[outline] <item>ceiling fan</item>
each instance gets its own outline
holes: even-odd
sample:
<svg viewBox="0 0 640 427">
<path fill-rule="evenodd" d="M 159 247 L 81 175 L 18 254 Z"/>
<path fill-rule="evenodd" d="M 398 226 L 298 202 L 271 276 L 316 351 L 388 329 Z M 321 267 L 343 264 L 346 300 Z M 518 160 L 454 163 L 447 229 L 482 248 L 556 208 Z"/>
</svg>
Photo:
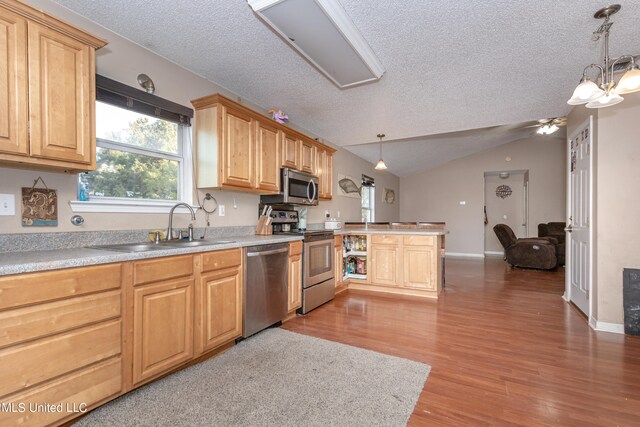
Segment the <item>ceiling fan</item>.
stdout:
<svg viewBox="0 0 640 427">
<path fill-rule="evenodd" d="M 550 118 L 546 119 L 540 119 L 537 123 L 533 125 L 527 126 L 524 128 L 537 128 L 536 133 L 542 135 L 548 135 L 553 133 L 557 131 L 561 127 L 566 126 L 567 118 L 563 116 L 563 117 Z"/>
</svg>

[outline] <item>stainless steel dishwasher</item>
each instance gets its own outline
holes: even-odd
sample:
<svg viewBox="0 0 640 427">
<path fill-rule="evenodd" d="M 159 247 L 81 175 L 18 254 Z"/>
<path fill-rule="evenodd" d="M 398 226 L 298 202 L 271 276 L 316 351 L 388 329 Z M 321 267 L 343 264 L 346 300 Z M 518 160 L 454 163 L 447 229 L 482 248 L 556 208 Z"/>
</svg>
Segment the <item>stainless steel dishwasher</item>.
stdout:
<svg viewBox="0 0 640 427">
<path fill-rule="evenodd" d="M 282 244 L 274 244 L 245 247 L 245 273 L 243 338 L 248 337 L 284 319 L 287 313 L 288 275 L 288 258 L 289 246 L 287 242 Z"/>
</svg>

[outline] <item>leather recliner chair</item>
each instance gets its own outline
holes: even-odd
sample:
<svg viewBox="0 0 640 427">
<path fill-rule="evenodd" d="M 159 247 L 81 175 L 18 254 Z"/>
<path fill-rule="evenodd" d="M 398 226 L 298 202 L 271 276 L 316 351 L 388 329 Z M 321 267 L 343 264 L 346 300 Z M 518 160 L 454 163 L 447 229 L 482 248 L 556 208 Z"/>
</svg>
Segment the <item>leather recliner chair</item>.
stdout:
<svg viewBox="0 0 640 427">
<path fill-rule="evenodd" d="M 564 230 L 566 226 L 566 222 L 550 222 L 548 223 L 542 223 L 538 224 L 538 237 L 552 237 L 556 239 L 558 243 L 556 245 L 556 254 L 558 261 L 558 265 L 565 265 L 565 245 L 566 235 Z"/>
<path fill-rule="evenodd" d="M 511 228 L 505 224 L 498 224 L 492 228 L 504 248 L 506 261 L 512 266 L 537 269 L 554 269 L 558 264 L 556 253 L 556 248 L 557 240 L 551 237 L 539 238 L 522 238 L 518 239 Z"/>
</svg>

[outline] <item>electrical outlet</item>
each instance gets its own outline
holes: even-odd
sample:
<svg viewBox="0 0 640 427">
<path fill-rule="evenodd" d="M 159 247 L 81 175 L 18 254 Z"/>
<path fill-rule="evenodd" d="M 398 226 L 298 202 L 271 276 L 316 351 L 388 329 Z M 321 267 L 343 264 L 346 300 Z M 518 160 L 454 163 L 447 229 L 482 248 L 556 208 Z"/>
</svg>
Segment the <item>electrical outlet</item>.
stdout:
<svg viewBox="0 0 640 427">
<path fill-rule="evenodd" d="M 219 205 L 218 210 L 220 218 L 225 216 L 225 206 L 223 205 Z"/>
<path fill-rule="evenodd" d="M 0 194 L 0 216 L 11 216 L 15 215 L 15 196 L 12 194 Z"/>
</svg>

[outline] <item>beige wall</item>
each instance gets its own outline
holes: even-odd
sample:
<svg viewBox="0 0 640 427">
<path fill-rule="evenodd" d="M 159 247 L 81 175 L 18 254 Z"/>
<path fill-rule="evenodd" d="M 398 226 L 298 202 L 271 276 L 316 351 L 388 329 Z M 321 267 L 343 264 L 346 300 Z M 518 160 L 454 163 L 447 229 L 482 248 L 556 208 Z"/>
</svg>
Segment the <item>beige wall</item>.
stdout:
<svg viewBox="0 0 640 427">
<path fill-rule="evenodd" d="M 455 160 L 437 168 L 421 173 L 401 178 L 400 221 L 446 221 L 450 233 L 447 237 L 447 252 L 482 256 L 484 251 L 484 223 L 483 219 L 484 187 L 484 172 L 492 171 L 529 169 L 530 235 L 536 235 L 538 222 L 561 221 L 565 219 L 565 181 L 566 159 L 565 139 L 536 136 L 500 146 L 496 148 Z M 460 205 L 459 201 L 465 201 L 466 205 Z M 505 161 L 508 156 L 512 161 Z"/>
<path fill-rule="evenodd" d="M 167 227 L 167 214 L 126 214 L 82 213 L 86 223 L 80 227 L 72 226 L 69 220 L 73 214 L 68 201 L 76 199 L 76 175 L 13 169 L 0 166 L 0 193 L 14 194 L 16 198 L 17 216 L 0 217 L 0 233 L 11 233 L 104 230 Z M 222 93 L 254 109 L 264 112 L 264 108 L 240 99 L 236 95 L 117 35 L 87 20 L 48 0 L 30 0 L 30 4 L 108 40 L 109 44 L 97 52 L 97 73 L 137 88 L 136 76 L 140 73 L 148 73 L 155 82 L 156 95 L 190 107 L 190 100 L 216 92 Z M 42 177 L 49 187 L 58 189 L 59 227 L 22 228 L 20 221 L 19 193 L 21 187 L 30 187 L 38 176 Z M 259 196 L 242 193 L 219 191 L 211 191 L 218 201 L 226 207 L 226 217 L 212 216 L 211 226 L 255 225 L 257 221 L 257 209 Z M 310 223 L 322 221 L 324 209 L 330 209 L 332 214 L 339 209 L 344 220 L 359 220 L 360 212 L 354 208 L 352 200 L 337 197 L 335 201 L 321 203 L 320 207 L 316 208 L 309 219 Z M 341 149 L 335 155 L 334 170 L 347 171 L 353 176 L 373 169 L 373 165 Z M 381 207 L 381 211 L 390 218 L 399 214 L 397 204 L 390 207 Z M 181 228 L 189 223 L 188 214 L 176 214 L 176 225 Z M 389 174 L 380 181 L 388 180 L 391 186 L 399 187 L 398 178 Z M 205 226 L 205 216 L 199 212 L 196 226 Z M 312 137 L 318 136 L 292 125 Z M 237 209 L 232 208 L 235 198 Z"/>
<path fill-rule="evenodd" d="M 623 268 L 640 268 L 640 200 L 638 196 L 640 186 L 640 93 L 624 95 L 625 101 L 619 105 L 599 110 L 597 122 L 596 162 L 594 180 L 594 192 L 597 197 L 594 207 L 596 215 L 595 238 L 597 244 L 594 249 L 596 270 L 593 283 L 596 290 L 595 301 L 595 313 L 591 314 L 599 322 L 620 324 L 624 323 L 622 291 Z M 577 110 L 586 108 L 577 106 Z"/>
<path fill-rule="evenodd" d="M 502 178 L 497 175 L 491 175 L 485 176 L 485 188 L 484 201 L 486 208 L 488 224 L 484 227 L 485 233 L 485 252 L 498 252 L 503 253 L 503 247 L 492 228 L 497 224 L 506 224 L 512 229 L 517 237 L 526 237 L 526 227 L 523 226 L 525 219 L 524 191 L 525 177 L 525 172 L 511 172 L 508 178 Z M 496 196 L 496 188 L 501 185 L 507 185 L 511 188 L 512 193 L 509 197 L 501 198 Z"/>
</svg>

